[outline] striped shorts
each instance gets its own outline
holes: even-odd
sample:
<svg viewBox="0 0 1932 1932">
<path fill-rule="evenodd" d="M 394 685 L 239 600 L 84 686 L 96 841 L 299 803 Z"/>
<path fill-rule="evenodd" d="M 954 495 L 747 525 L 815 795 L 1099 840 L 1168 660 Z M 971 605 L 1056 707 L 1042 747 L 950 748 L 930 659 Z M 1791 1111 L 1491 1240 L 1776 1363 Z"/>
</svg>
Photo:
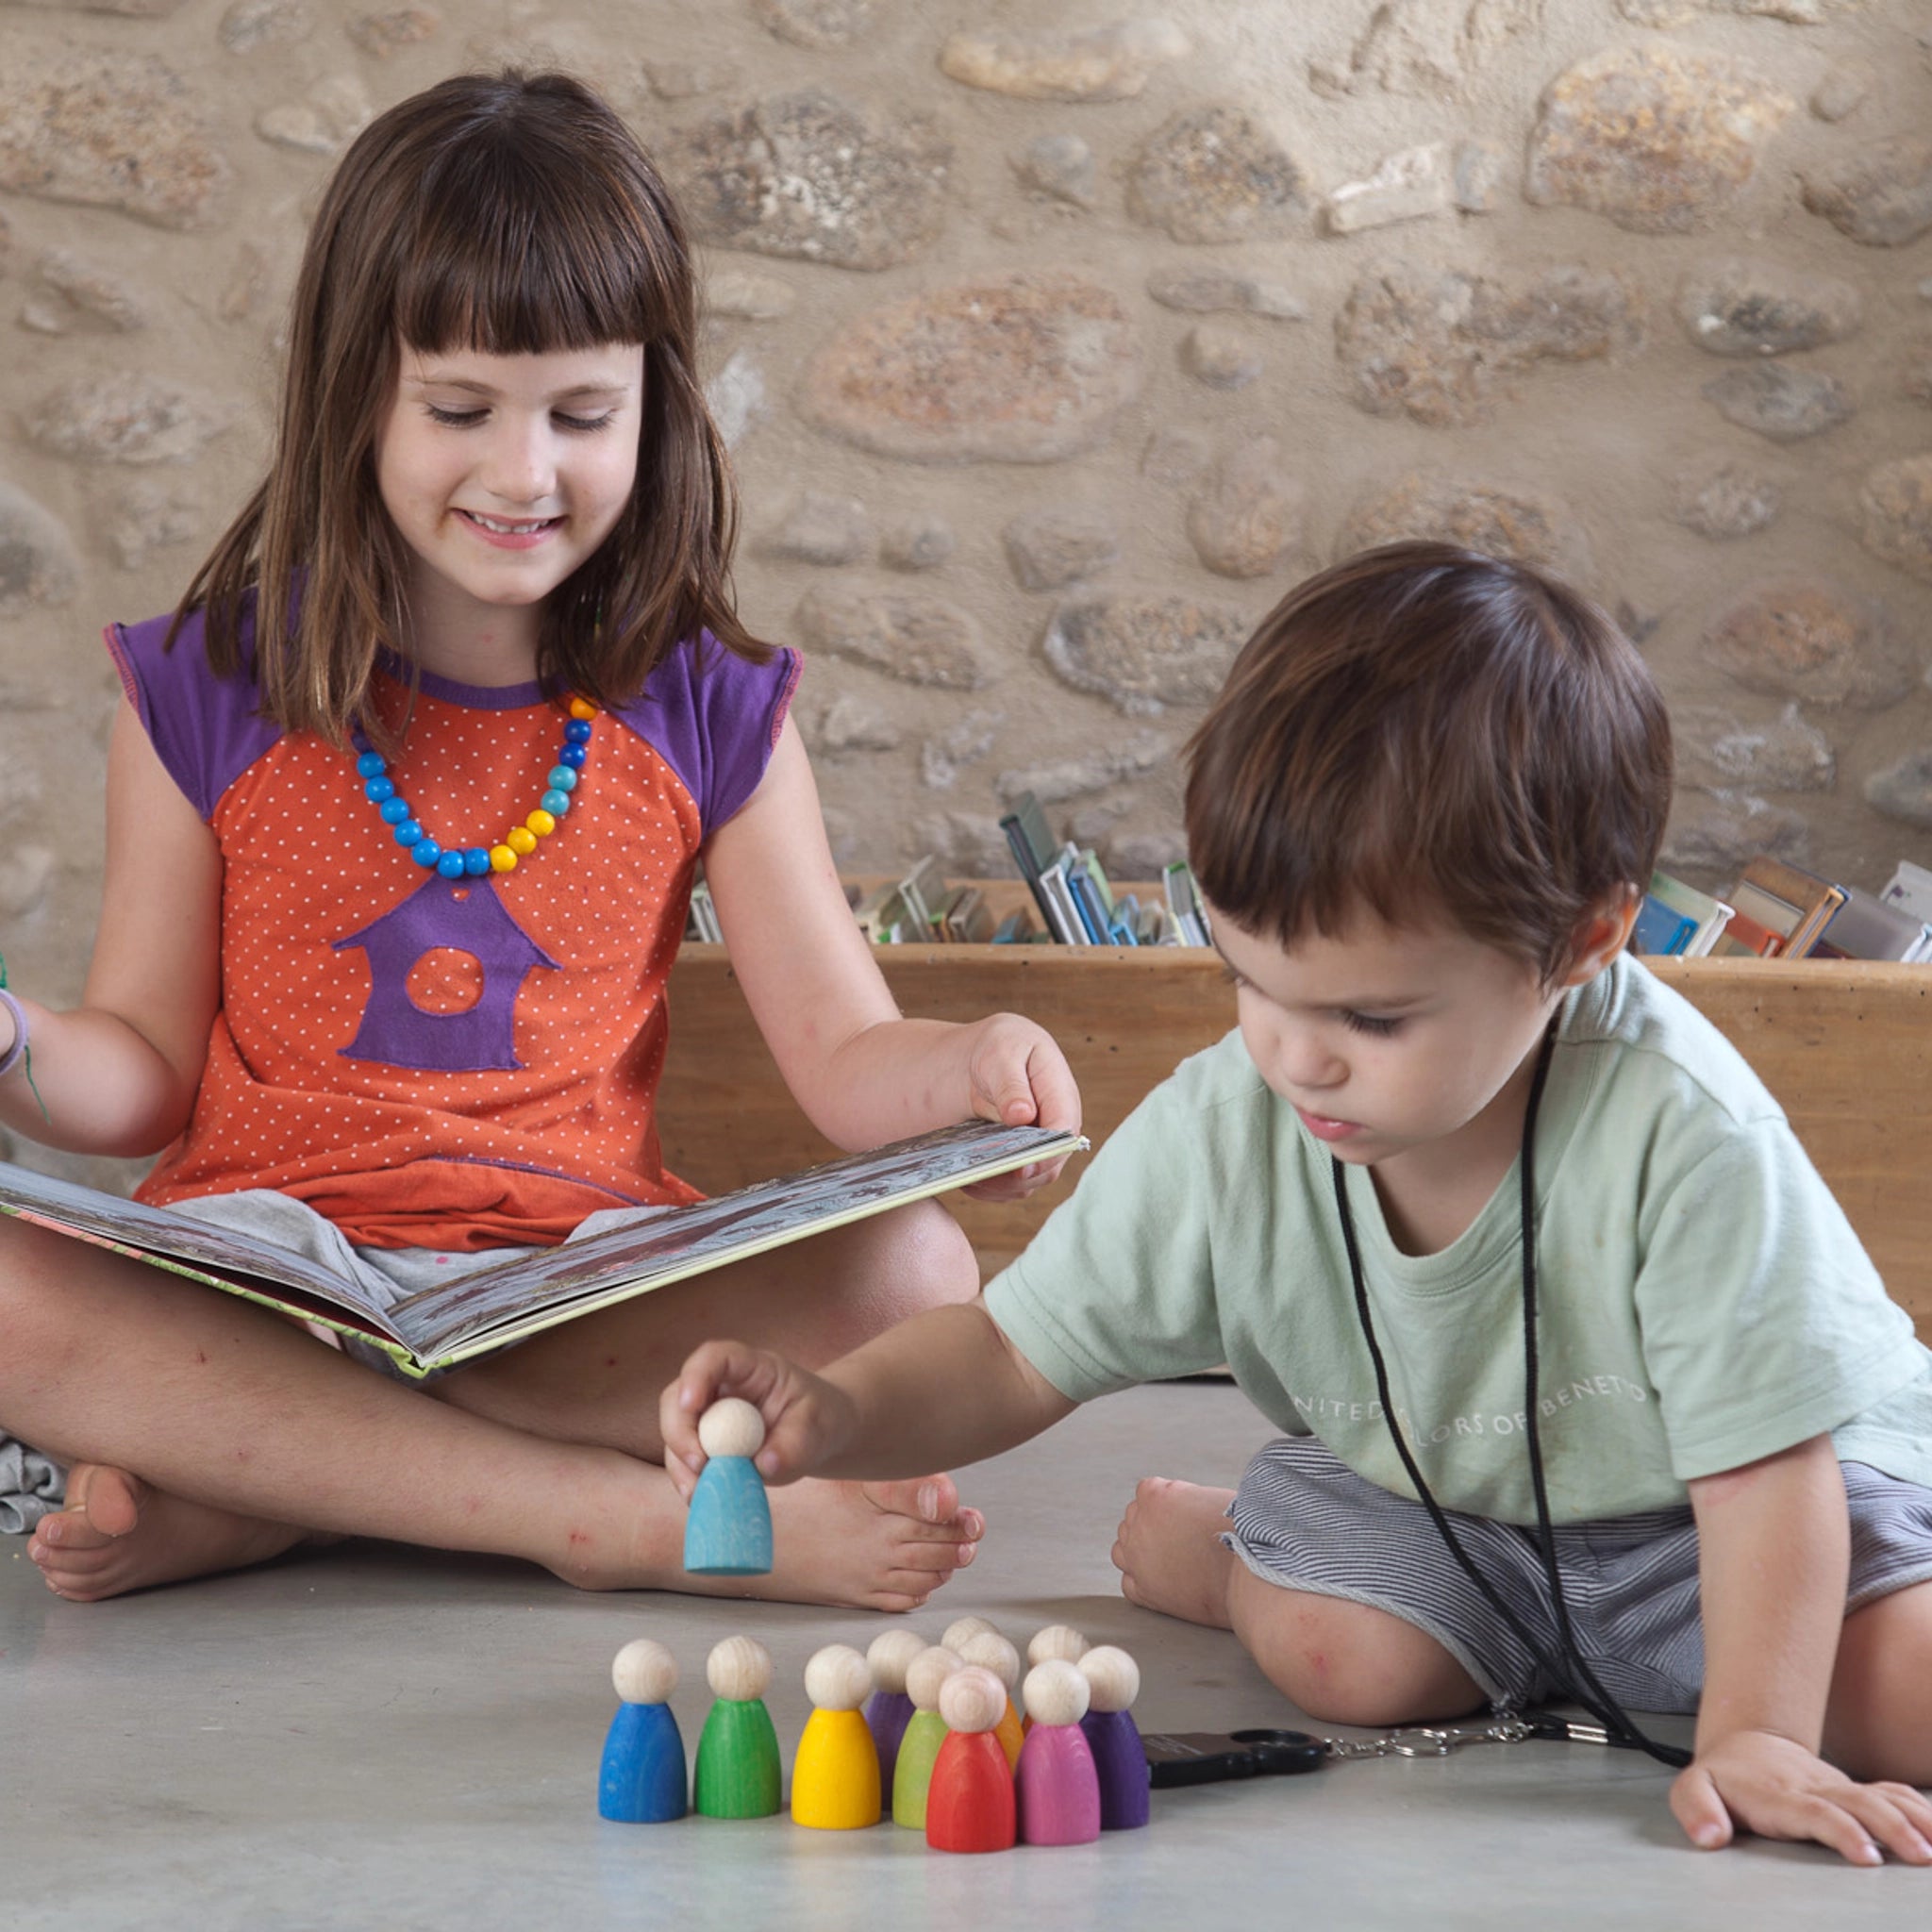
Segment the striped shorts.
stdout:
<svg viewBox="0 0 1932 1932">
<path fill-rule="evenodd" d="M 1565 1697 L 1568 1689 L 1509 1629 L 1450 1554 L 1421 1503 L 1391 1493 L 1354 1473 L 1316 1438 L 1276 1440 L 1258 1453 L 1242 1476 L 1224 1541 L 1258 1577 L 1285 1588 L 1361 1603 L 1401 1618 L 1441 1642 L 1498 1707 L 1521 1707 Z M 1653 1712 L 1695 1711 L 1704 1668 L 1695 1526 L 1688 1507 L 1555 1527 L 1557 1560 L 1575 1645 L 1609 1693 L 1629 1708 Z M 1877 1598 L 1932 1577 L 1932 1491 L 1852 1462 L 1843 1466 L 1852 1531 L 1847 1614 Z M 1451 1511 L 1448 1518 L 1468 1555 L 1552 1662 L 1561 1657 L 1561 1641 L 1535 1530 Z"/>
</svg>

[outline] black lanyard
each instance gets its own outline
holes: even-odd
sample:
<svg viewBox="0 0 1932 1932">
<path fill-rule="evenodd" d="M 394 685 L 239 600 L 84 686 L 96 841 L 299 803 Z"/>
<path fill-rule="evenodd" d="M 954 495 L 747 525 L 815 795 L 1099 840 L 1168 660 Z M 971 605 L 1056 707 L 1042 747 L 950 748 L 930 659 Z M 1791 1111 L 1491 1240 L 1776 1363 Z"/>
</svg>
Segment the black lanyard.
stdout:
<svg viewBox="0 0 1932 1932">
<path fill-rule="evenodd" d="M 1429 1489 L 1397 1422 L 1385 1362 L 1374 1332 L 1341 1161 L 1331 1156 L 1334 1188 L 1360 1327 L 1371 1357 L 1383 1414 L 1396 1451 L 1423 1506 L 1450 1554 L 1542 1670 L 1603 1725 L 1610 1742 L 1642 1750 L 1667 1766 L 1681 1767 L 1691 1762 L 1691 1753 L 1649 1738 L 1603 1687 L 1575 1644 L 1556 1556 L 1538 1423 L 1537 1282 L 1535 1224 L 1534 1130 L 1555 1045 L 1554 1024 L 1541 1041 L 1526 1105 L 1520 1156 L 1522 1288 L 1525 1369 L 1525 1429 L 1537 1514 L 1538 1545 L 1550 1591 L 1566 1669 L 1554 1667 L 1542 1647 L 1470 1557 Z"/>
</svg>

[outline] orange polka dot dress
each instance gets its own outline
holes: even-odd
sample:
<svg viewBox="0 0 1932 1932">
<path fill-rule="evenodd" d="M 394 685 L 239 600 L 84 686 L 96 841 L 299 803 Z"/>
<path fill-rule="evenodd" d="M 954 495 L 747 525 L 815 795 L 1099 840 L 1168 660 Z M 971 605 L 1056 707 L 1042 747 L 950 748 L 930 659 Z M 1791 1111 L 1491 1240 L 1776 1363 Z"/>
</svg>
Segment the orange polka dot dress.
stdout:
<svg viewBox="0 0 1932 1932">
<path fill-rule="evenodd" d="M 217 837 L 223 863 L 222 1000 L 191 1123 L 137 1192 L 157 1205 L 256 1187 L 280 1190 L 326 1216 L 357 1245 L 464 1250 L 558 1241 L 598 1208 L 688 1203 L 697 1191 L 663 1170 L 654 1107 L 669 1038 L 664 985 L 682 934 L 700 845 L 751 796 L 767 766 L 800 672 L 794 652 L 754 666 L 705 637 L 668 655 L 635 702 L 596 718 L 570 809 L 515 869 L 450 880 L 420 865 L 381 817 L 351 756 L 256 716 L 253 684 L 210 672 L 197 616 L 164 653 L 165 617 L 106 633 L 125 689 L 163 764 Z M 385 677 L 377 700 L 387 725 L 408 725 L 387 774 L 426 832 L 445 847 L 491 846 L 532 812 L 564 740 L 566 716 L 533 686 L 479 690 L 425 675 L 411 713 L 405 686 Z"/>
</svg>

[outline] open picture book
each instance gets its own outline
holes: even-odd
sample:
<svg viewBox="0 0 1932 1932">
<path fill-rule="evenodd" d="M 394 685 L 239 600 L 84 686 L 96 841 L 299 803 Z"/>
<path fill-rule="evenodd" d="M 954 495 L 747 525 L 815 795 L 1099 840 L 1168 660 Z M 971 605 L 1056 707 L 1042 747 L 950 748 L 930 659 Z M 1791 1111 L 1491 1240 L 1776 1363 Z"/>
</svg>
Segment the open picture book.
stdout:
<svg viewBox="0 0 1932 1932">
<path fill-rule="evenodd" d="M 650 1216 L 637 1224 L 559 1245 L 515 1249 L 510 1258 L 408 1296 L 384 1311 L 357 1285 L 292 1251 L 175 1212 L 48 1177 L 0 1161 L 0 1211 L 370 1341 L 416 1377 L 639 1294 L 899 1206 L 1087 1148 L 1086 1139 L 1069 1132 L 974 1121 Z"/>
</svg>

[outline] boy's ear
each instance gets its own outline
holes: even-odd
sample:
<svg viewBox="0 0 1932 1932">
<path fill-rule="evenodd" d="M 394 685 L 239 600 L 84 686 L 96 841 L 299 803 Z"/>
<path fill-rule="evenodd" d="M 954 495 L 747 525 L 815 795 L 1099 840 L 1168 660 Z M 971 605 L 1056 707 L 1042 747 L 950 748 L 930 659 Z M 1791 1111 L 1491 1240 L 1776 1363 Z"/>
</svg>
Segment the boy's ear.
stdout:
<svg viewBox="0 0 1932 1932">
<path fill-rule="evenodd" d="M 1557 984 L 1565 989 L 1585 984 L 1607 967 L 1625 947 L 1640 908 L 1641 896 L 1633 888 L 1624 887 L 1612 891 L 1583 916 L 1574 931 L 1567 963 L 1558 974 Z"/>
</svg>

